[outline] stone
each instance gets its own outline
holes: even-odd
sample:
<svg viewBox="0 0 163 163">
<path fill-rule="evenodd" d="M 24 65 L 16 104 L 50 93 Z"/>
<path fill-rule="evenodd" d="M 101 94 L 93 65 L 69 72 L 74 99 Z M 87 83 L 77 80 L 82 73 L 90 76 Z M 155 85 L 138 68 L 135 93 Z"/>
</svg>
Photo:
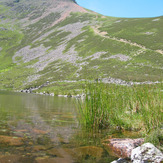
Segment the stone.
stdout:
<svg viewBox="0 0 163 163">
<path fill-rule="evenodd" d="M 101 158 L 104 151 L 103 150 L 101 147 L 91 146 L 85 146 L 83 147 L 75 148 L 74 150 L 77 155 L 83 157 L 87 156 L 87 155 L 97 158 Z"/>
<path fill-rule="evenodd" d="M 10 162 L 11 163 L 18 162 L 19 161 L 21 157 L 18 155 L 1 155 L 0 158 L 0 162 L 5 163 Z"/>
<path fill-rule="evenodd" d="M 27 162 L 25 163 L 30 162 L 28 163 L 34 162 L 34 159 L 33 158 L 25 157 L 24 157 L 20 155 L 12 154 L 8 154 L 6 155 L 0 155 L 0 163 L 23 163 Z"/>
<path fill-rule="evenodd" d="M 110 163 L 127 163 L 129 162 L 125 159 L 119 158 L 119 159 L 112 162 Z"/>
<path fill-rule="evenodd" d="M 11 146 L 20 146 L 24 144 L 23 141 L 23 139 L 19 137 L 2 136 L 1 134 L 0 139 L 0 144 L 3 144 Z"/>
<path fill-rule="evenodd" d="M 23 137 L 26 132 L 27 134 L 27 130 L 14 130 L 14 135 L 18 137 Z"/>
<path fill-rule="evenodd" d="M 50 96 L 54 96 L 54 93 L 51 93 Z"/>
<path fill-rule="evenodd" d="M 46 150 L 46 148 L 45 147 L 40 145 L 37 145 L 33 147 L 33 152 L 36 152 Z"/>
<path fill-rule="evenodd" d="M 33 129 L 33 132 L 37 134 L 47 134 L 49 132 L 47 131 L 37 129 Z"/>
<path fill-rule="evenodd" d="M 110 142 L 108 143 L 104 143 L 104 145 L 106 148 L 110 148 L 108 149 L 110 154 L 117 157 L 126 158 L 130 158 L 131 154 L 131 151 L 135 148 L 141 145 L 144 141 L 144 139 L 143 138 L 135 139 L 127 139 L 129 138 L 123 139 L 118 139 L 116 138 L 112 139 L 106 140 Z"/>
<path fill-rule="evenodd" d="M 163 161 L 163 156 L 162 152 L 153 145 L 154 144 L 148 143 L 146 143 L 132 150 L 131 155 L 131 159 L 133 162 L 134 163 L 143 163 L 147 162 L 160 163 Z"/>
<path fill-rule="evenodd" d="M 63 158 L 62 154 L 59 152 L 60 151 L 55 148 L 49 150 L 48 149 L 47 154 L 50 155 L 57 157 Z"/>
<path fill-rule="evenodd" d="M 36 163 L 70 163 L 75 162 L 73 160 L 66 158 L 61 158 L 55 157 L 57 158 L 36 158 L 35 162 L 36 160 Z"/>
<path fill-rule="evenodd" d="M 67 151 L 65 152 L 72 156 L 72 158 L 75 158 L 76 160 L 80 160 L 87 157 L 93 157 L 94 159 L 98 159 L 102 158 L 103 152 L 104 152 L 103 148 L 94 146 L 85 146 L 76 148 L 69 149 L 71 148 L 65 148 L 64 151 Z"/>
<path fill-rule="evenodd" d="M 5 31 L 9 29 L 3 28 L 5 27 L 0 27 L 0 31 Z"/>
</svg>

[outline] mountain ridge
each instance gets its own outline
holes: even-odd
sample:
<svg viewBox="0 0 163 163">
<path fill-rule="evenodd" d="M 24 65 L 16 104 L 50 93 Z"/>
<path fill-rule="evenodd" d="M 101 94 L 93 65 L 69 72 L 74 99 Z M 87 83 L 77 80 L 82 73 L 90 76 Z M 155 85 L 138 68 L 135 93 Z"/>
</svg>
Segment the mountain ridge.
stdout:
<svg viewBox="0 0 163 163">
<path fill-rule="evenodd" d="M 23 89 L 31 87 L 37 87 L 47 82 L 60 81 L 79 81 L 87 79 L 106 78 L 116 78 L 128 81 L 144 82 L 145 81 L 162 82 L 163 47 L 162 40 L 163 32 L 161 28 L 163 24 L 163 17 L 138 19 L 108 17 L 85 9 L 76 4 L 73 0 L 47 0 L 49 1 L 39 0 L 35 2 L 22 0 L 15 2 L 11 0 L 0 0 L 0 59 L 0 89 Z M 47 87 L 54 88 L 53 84 Z"/>
</svg>

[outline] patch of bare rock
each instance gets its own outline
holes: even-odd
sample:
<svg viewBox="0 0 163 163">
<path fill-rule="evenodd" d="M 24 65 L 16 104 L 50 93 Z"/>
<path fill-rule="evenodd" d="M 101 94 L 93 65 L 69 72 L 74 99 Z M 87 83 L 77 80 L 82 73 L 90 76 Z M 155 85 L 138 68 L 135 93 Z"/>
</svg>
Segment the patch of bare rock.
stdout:
<svg viewBox="0 0 163 163">
<path fill-rule="evenodd" d="M 118 55 L 114 55 L 107 58 L 103 58 L 106 59 L 116 59 L 116 58 L 120 60 L 121 61 L 125 61 L 125 62 L 131 59 L 130 57 L 122 54 L 116 54 Z"/>
<path fill-rule="evenodd" d="M 13 57 L 13 62 L 19 64 L 18 60 L 17 62 L 16 59 L 18 57 L 22 57 L 22 59 L 25 63 L 28 62 L 29 62 L 35 59 L 39 59 L 37 60 L 39 61 L 34 64 L 27 67 L 30 68 L 35 68 L 36 70 L 36 72 L 42 71 L 47 65 L 55 61 L 59 60 L 66 61 L 75 65 L 76 65 L 76 61 L 80 60 L 82 58 L 80 58 L 75 50 L 75 47 L 71 47 L 69 51 L 65 53 L 62 52 L 65 50 L 65 49 L 68 42 L 69 41 L 85 31 L 81 31 L 83 27 L 88 25 L 90 23 L 87 21 L 84 22 L 80 22 L 67 25 L 58 29 L 60 32 L 60 30 L 64 32 L 71 32 L 67 37 L 66 35 L 64 42 L 63 40 L 62 44 L 57 46 L 55 50 L 54 49 L 50 50 L 49 49 L 51 47 L 45 47 L 41 44 L 40 46 L 33 48 L 32 48 L 29 46 L 24 47 L 18 51 L 16 53 Z M 49 50 L 48 53 L 47 50 Z M 73 32 L 72 30 L 73 28 Z"/>
<path fill-rule="evenodd" d="M 110 154 L 117 157 L 121 157 L 117 160 L 112 162 L 113 163 L 150 163 L 150 162 L 155 163 L 159 163 L 163 162 L 163 156 L 162 152 L 158 149 L 152 144 L 151 143 L 147 143 L 143 144 L 144 143 L 144 139 L 143 138 L 135 139 L 127 139 L 129 138 L 123 139 L 119 139 L 113 138 L 115 139 L 110 139 L 105 141 L 104 146 L 105 146 L 107 150 L 112 151 Z"/>
</svg>

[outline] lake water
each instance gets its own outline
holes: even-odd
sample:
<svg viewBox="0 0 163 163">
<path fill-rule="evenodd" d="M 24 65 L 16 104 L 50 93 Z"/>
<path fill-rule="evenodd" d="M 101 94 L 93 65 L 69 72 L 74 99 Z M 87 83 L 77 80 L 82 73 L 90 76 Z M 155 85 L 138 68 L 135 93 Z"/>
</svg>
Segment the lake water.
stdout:
<svg viewBox="0 0 163 163">
<path fill-rule="evenodd" d="M 116 158 L 109 155 L 107 151 L 103 148 L 102 141 L 109 136 L 109 131 L 105 130 L 100 132 L 94 133 L 82 130 L 78 122 L 78 115 L 76 107 L 76 99 L 60 97 L 53 97 L 49 96 L 41 95 L 18 93 L 9 92 L 1 91 L 0 94 L 0 162 L 5 163 L 5 162 L 16 163 L 73 163 L 71 162 L 78 163 L 82 162 L 91 163 L 97 162 L 101 163 L 110 162 Z"/>
</svg>

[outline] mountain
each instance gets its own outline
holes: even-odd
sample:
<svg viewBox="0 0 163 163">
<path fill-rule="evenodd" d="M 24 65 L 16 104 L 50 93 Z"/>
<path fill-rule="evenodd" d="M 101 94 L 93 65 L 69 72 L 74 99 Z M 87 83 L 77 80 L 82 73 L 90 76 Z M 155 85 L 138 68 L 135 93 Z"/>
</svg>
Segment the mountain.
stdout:
<svg viewBox="0 0 163 163">
<path fill-rule="evenodd" d="M 73 0 L 39 0 L 35 1 L 31 0 L 0 0 L 0 89 L 11 89 L 18 90 L 33 87 L 38 87 L 44 90 L 57 90 L 59 86 L 62 90 L 69 89 L 78 89 L 83 80 L 88 79 L 95 79 L 99 78 L 112 79 L 119 79 L 127 81 L 143 82 L 146 81 L 162 81 L 163 77 L 163 26 L 163 16 L 152 18 L 125 18 L 107 17 L 81 7 Z"/>
</svg>

